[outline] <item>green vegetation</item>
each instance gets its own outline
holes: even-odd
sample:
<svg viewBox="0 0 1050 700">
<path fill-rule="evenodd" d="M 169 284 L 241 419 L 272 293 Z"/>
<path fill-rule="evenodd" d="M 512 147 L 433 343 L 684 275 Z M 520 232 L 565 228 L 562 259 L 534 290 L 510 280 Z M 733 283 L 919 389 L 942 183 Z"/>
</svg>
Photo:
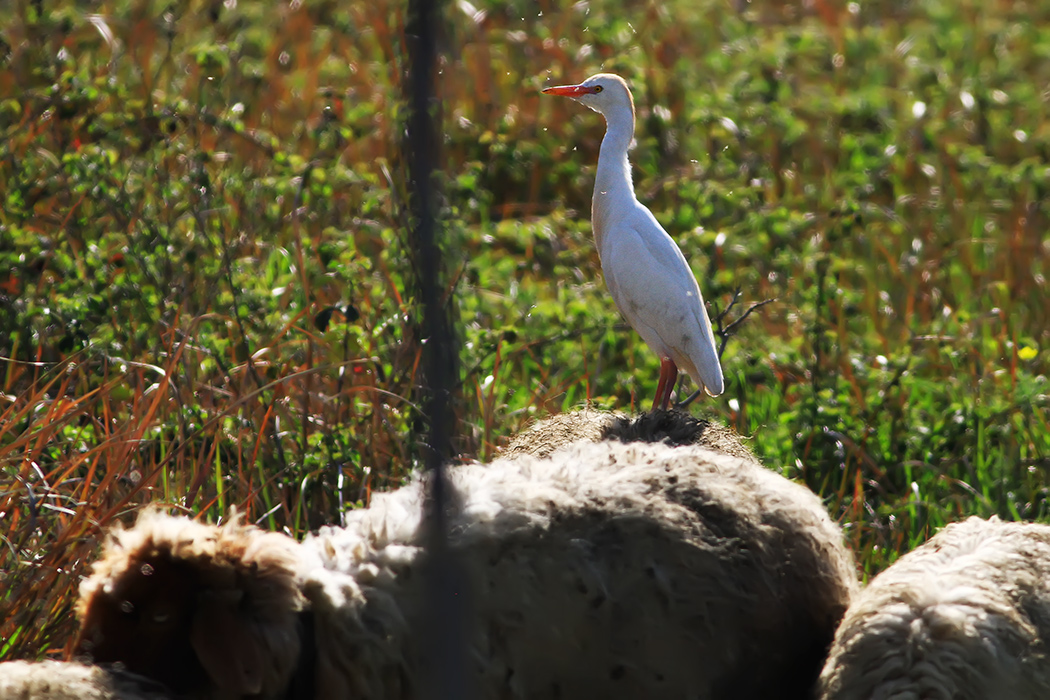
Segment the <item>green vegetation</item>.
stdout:
<svg viewBox="0 0 1050 700">
<path fill-rule="evenodd" d="M 483 2 L 447 5 L 441 73 L 445 218 L 464 366 L 456 446 L 465 457 L 491 458 L 503 439 L 536 417 L 584 404 L 635 411 L 650 408 L 659 362 L 621 321 L 604 287 L 588 229 L 590 190 L 603 126 L 598 116 L 538 90 L 608 69 L 631 82 L 640 112 L 633 170 L 638 191 L 690 258 L 709 303 L 723 308 L 739 287 L 745 303 L 777 298 L 748 319 L 723 356 L 728 391 L 699 407 L 745 434 L 766 464 L 815 488 L 842 522 L 867 574 L 876 571 L 943 524 L 970 514 L 1050 518 L 1049 301 L 1050 5 L 941 0 L 859 3 L 704 0 L 645 4 L 590 0 L 573 5 Z M 53 652 L 70 632 L 71 592 L 102 526 L 125 516 L 133 505 L 157 499 L 215 517 L 237 504 L 254 521 L 298 535 L 399 481 L 418 459 L 419 343 L 406 263 L 402 10 L 385 2 L 205 0 L 99 0 L 89 3 L 18 0 L 0 7 L 0 641 L 0 658 Z"/>
</svg>

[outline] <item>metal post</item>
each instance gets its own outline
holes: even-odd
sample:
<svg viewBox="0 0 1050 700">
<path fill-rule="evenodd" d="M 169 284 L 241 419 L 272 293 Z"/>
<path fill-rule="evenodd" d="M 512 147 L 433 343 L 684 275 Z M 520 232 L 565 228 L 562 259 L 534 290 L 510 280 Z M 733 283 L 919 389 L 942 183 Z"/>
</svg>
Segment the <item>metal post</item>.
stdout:
<svg viewBox="0 0 1050 700">
<path fill-rule="evenodd" d="M 452 456 L 452 440 L 456 420 L 451 395 L 458 382 L 458 349 L 452 326 L 451 299 L 446 299 L 434 181 L 435 162 L 440 140 L 434 116 L 440 113 L 432 84 L 436 70 L 436 9 L 434 0 L 409 0 L 409 17 L 405 35 L 409 58 L 409 114 L 408 145 L 413 259 L 418 302 L 422 304 L 422 362 L 425 391 L 424 411 L 429 430 L 424 452 L 429 488 L 425 512 L 428 556 L 426 569 L 427 619 L 419 637 L 420 649 L 425 661 L 422 696 L 442 700 L 465 700 L 471 696 L 467 679 L 466 640 L 467 593 L 462 573 L 448 539 L 449 520 L 456 508 L 444 466 Z"/>
</svg>

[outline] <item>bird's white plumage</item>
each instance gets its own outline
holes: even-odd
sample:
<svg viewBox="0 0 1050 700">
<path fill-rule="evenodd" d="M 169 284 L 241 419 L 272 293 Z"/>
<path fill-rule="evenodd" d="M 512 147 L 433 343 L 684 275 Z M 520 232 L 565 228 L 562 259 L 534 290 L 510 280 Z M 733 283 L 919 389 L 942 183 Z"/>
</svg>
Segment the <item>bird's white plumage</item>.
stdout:
<svg viewBox="0 0 1050 700">
<path fill-rule="evenodd" d="M 608 236 L 615 244 L 607 246 L 602 262 L 607 284 L 619 310 L 650 347 L 662 358 L 670 358 L 711 394 L 718 395 L 723 391 L 723 379 L 712 330 L 698 285 L 681 251 L 669 236 L 661 230 L 662 236 L 647 235 L 635 226 L 625 223 Z"/>
<path fill-rule="evenodd" d="M 652 350 L 663 360 L 670 360 L 687 372 L 712 397 L 723 392 L 724 382 L 712 329 L 697 281 L 680 249 L 647 208 L 637 200 L 633 190 L 627 153 L 633 136 L 635 122 L 633 100 L 626 84 L 618 75 L 598 73 L 577 86 L 550 88 L 544 92 L 572 97 L 603 115 L 608 126 L 601 146 L 592 205 L 592 224 L 606 282 L 619 310 Z"/>
</svg>

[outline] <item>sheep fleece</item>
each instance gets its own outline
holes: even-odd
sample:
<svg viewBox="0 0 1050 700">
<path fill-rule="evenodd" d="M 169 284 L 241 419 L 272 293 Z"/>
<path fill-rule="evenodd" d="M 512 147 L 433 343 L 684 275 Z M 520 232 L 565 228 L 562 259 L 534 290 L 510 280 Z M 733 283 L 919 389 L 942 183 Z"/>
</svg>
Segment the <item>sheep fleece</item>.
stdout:
<svg viewBox="0 0 1050 700">
<path fill-rule="evenodd" d="M 822 700 L 1045 700 L 1050 697 L 1050 665 L 1047 642 L 1050 631 L 1050 526 L 973 518 L 948 526 L 920 548 L 908 554 L 875 578 L 851 605 L 839 629 L 821 679 Z"/>
<path fill-rule="evenodd" d="M 154 683 L 120 671 L 75 663 L 52 661 L 32 663 L 21 661 L 0 663 L 0 700 L 175 700 L 175 696 Z"/>
<path fill-rule="evenodd" d="M 756 457 L 737 433 L 720 423 L 697 418 L 677 410 L 659 410 L 634 416 L 585 408 L 579 411 L 557 414 L 535 423 L 512 439 L 504 451 L 505 457 L 525 454 L 542 457 L 581 441 L 590 442 L 613 440 L 627 443 L 632 442 L 665 443 L 671 445 L 695 445 L 728 455 L 757 462 Z"/>
<path fill-rule="evenodd" d="M 694 447 L 606 442 L 577 445 L 542 459 L 525 456 L 450 469 L 460 508 L 451 525 L 451 548 L 463 572 L 462 591 L 470 609 L 468 633 L 474 688 L 482 698 L 691 698 L 695 700 L 811 697 L 827 648 L 856 585 L 852 558 L 843 545 L 841 533 L 813 493 L 752 462 Z M 417 641 L 426 613 L 422 571 L 429 563 L 422 547 L 423 481 L 417 480 L 395 491 L 374 496 L 369 508 L 348 512 L 344 528 L 326 528 L 297 546 L 292 540 L 266 545 L 295 551 L 298 583 L 284 609 L 298 609 L 300 595 L 312 611 L 314 691 L 318 698 L 408 699 L 420 696 L 421 649 Z M 293 637 L 295 622 L 274 612 L 256 612 L 251 617 L 293 627 L 266 630 L 267 640 Z M 257 689 L 261 698 L 285 697 L 291 671 L 281 670 L 282 678 L 265 678 Z M 83 590 L 88 592 L 114 589 L 105 579 L 119 575 L 120 565 L 100 565 Z M 258 654 L 267 669 L 288 669 L 274 642 Z M 231 538 L 275 537 L 252 527 L 232 523 L 224 527 Z M 260 552 L 263 548 L 240 545 L 240 550 Z"/>
</svg>

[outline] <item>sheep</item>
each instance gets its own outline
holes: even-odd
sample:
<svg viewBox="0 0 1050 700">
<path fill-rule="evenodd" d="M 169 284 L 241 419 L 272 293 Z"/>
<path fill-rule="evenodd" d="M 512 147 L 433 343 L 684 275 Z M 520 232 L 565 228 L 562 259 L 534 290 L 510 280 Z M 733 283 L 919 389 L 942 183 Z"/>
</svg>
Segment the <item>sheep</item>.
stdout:
<svg viewBox="0 0 1050 700">
<path fill-rule="evenodd" d="M 527 454 L 544 458 L 558 449 L 580 441 L 597 442 L 604 440 L 617 440 L 623 442 L 664 442 L 675 446 L 695 444 L 736 457 L 757 462 L 757 458 L 736 433 L 721 424 L 693 417 L 681 411 L 655 411 L 633 418 L 623 414 L 588 409 L 558 414 L 538 422 L 514 438 L 503 452 L 508 456 Z"/>
<path fill-rule="evenodd" d="M 100 663 L 121 663 L 129 670 L 158 681 L 178 693 L 188 694 L 210 684 L 217 688 L 216 697 L 238 697 L 259 694 L 264 687 L 284 687 L 292 676 L 300 651 L 301 610 L 303 606 L 299 575 L 304 565 L 299 547 L 292 538 L 245 525 L 238 517 L 217 528 L 183 517 L 170 517 L 155 509 L 143 510 L 133 528 L 112 530 L 103 557 L 92 565 L 92 574 L 81 584 L 77 612 L 81 622 L 76 652 Z"/>
<path fill-rule="evenodd" d="M 0 699 L 5 700 L 175 700 L 175 695 L 156 683 L 118 669 L 55 661 L 33 663 L 22 661 L 0 663 Z"/>
<path fill-rule="evenodd" d="M 753 462 L 695 447 L 607 441 L 577 444 L 545 459 L 524 455 L 449 469 L 459 506 L 452 523 L 451 545 L 465 578 L 472 681 L 479 697 L 505 699 L 575 697 L 632 698 L 810 698 L 833 633 L 857 586 L 852 557 L 816 495 Z M 155 678 L 191 698 L 343 698 L 406 699 L 420 695 L 419 671 L 425 664 L 417 633 L 424 610 L 421 517 L 425 480 L 420 477 L 396 491 L 375 495 L 369 508 L 348 512 L 344 528 L 328 527 L 299 543 L 233 519 L 218 527 L 153 512 L 142 513 L 134 527 L 114 532 L 83 588 L 77 611 L 83 623 L 75 653 Z"/>
<path fill-rule="evenodd" d="M 950 526 L 879 574 L 852 603 L 840 627 L 819 682 L 822 700 L 1006 700 L 1045 700 L 1050 697 L 1050 526 L 973 518 Z"/>
</svg>

